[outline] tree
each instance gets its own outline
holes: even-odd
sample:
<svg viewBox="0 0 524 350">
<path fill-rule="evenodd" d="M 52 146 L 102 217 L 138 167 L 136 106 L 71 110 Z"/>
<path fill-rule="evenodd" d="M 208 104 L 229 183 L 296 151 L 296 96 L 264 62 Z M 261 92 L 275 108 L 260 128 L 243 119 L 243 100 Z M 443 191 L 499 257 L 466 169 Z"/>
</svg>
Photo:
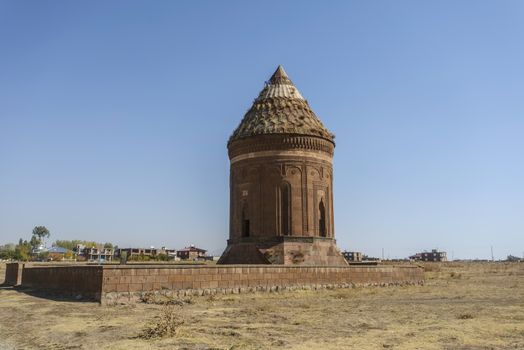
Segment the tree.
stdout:
<svg viewBox="0 0 524 350">
<path fill-rule="evenodd" d="M 13 259 L 13 258 L 15 251 L 16 245 L 12 243 L 9 243 L 2 246 L 0 246 L 0 259 L 4 259 L 9 260 Z"/>
<path fill-rule="evenodd" d="M 33 235 L 30 240 L 29 243 L 33 249 L 35 249 L 39 247 L 42 242 L 36 235 Z"/>
<path fill-rule="evenodd" d="M 79 240 L 56 240 L 53 244 L 53 245 L 74 251 L 76 251 L 76 246 L 80 244 L 85 246 L 88 247 L 96 247 L 100 245 L 99 243 L 91 241 Z"/>
<path fill-rule="evenodd" d="M 19 239 L 19 243 L 15 248 L 14 254 L 13 255 L 13 259 L 23 261 L 27 261 L 30 259 L 31 251 L 31 244 L 26 240 Z"/>
<path fill-rule="evenodd" d="M 15 250 L 16 244 L 12 243 L 8 243 L 2 246 L 0 246 L 0 250 L 3 251 L 11 251 L 11 252 Z"/>
<path fill-rule="evenodd" d="M 160 261 L 168 261 L 169 259 L 167 254 L 161 254 L 163 253 L 159 254 L 155 257 L 155 260 Z"/>
<path fill-rule="evenodd" d="M 113 244 L 109 242 L 107 242 L 104 244 L 104 248 L 111 249 L 113 248 Z"/>
<path fill-rule="evenodd" d="M 43 238 L 48 238 L 50 235 L 50 233 L 48 229 L 44 226 L 37 226 L 33 229 L 32 233 L 34 237 L 35 235 L 41 242 Z"/>
</svg>

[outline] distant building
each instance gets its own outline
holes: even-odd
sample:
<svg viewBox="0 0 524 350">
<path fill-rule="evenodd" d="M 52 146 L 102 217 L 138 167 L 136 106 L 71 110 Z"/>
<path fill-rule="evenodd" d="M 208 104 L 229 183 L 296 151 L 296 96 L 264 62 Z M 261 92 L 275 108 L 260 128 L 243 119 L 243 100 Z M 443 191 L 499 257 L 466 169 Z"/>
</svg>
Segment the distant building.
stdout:
<svg viewBox="0 0 524 350">
<path fill-rule="evenodd" d="M 345 251 L 342 253 L 345 259 L 349 262 L 361 262 L 362 260 L 362 253 L 360 252 L 353 252 Z"/>
<path fill-rule="evenodd" d="M 148 257 L 154 259 L 162 255 L 166 255 L 167 259 L 171 259 L 175 257 L 177 252 L 175 249 L 167 249 L 166 247 L 158 248 L 150 247 L 152 248 L 122 248 L 118 249 L 115 256 L 120 259 L 125 252 L 128 260 L 132 260 L 137 257 Z"/>
<path fill-rule="evenodd" d="M 78 244 L 76 248 L 77 260 L 98 261 L 109 262 L 113 260 L 115 254 L 114 249 L 110 248 L 106 248 L 102 245 L 98 246 L 87 247 L 82 244 Z"/>
<path fill-rule="evenodd" d="M 47 252 L 47 250 L 44 244 L 45 243 L 40 243 L 38 246 L 33 248 L 32 250 L 32 254 L 38 254 L 42 253 Z"/>
<path fill-rule="evenodd" d="M 73 258 L 72 257 L 72 251 L 62 247 L 54 246 L 50 248 L 47 251 L 48 254 L 47 259 L 53 261 L 60 261 L 65 260 L 67 255 L 69 255 L 69 259 Z"/>
<path fill-rule="evenodd" d="M 410 260 L 419 261 L 432 261 L 434 262 L 447 261 L 447 254 L 448 253 L 439 251 L 436 249 L 434 249 L 430 252 L 426 252 L 418 253 L 409 257 Z"/>
<path fill-rule="evenodd" d="M 178 257 L 182 260 L 192 260 L 205 259 L 207 258 L 206 254 L 208 250 L 201 249 L 191 245 L 192 246 L 181 249 L 177 251 L 177 257 Z"/>
<path fill-rule="evenodd" d="M 87 248 L 87 260 L 92 261 L 103 261 L 108 262 L 113 260 L 114 254 L 114 250 L 111 248 L 105 248 L 102 246 L 98 246 L 100 247 L 95 247 Z"/>
</svg>

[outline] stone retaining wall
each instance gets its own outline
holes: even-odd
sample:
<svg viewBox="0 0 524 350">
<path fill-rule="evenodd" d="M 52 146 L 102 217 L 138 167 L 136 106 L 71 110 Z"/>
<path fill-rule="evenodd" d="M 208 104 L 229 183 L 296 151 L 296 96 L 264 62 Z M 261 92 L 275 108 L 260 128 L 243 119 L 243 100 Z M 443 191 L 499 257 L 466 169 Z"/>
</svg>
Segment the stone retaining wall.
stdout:
<svg viewBox="0 0 524 350">
<path fill-rule="evenodd" d="M 348 287 L 356 285 L 370 285 L 413 284 L 424 283 L 424 269 L 417 266 L 393 266 L 389 265 L 334 267 L 266 265 L 230 265 L 208 266 L 174 265 L 93 265 L 59 266 L 25 266 L 21 269 L 21 286 L 33 289 L 97 300 L 103 303 L 126 302 L 135 301 L 150 293 L 157 293 L 169 296 L 178 295 L 201 295 L 205 294 L 289 290 L 303 288 L 308 289 L 313 288 Z"/>
<path fill-rule="evenodd" d="M 95 265 L 81 265 L 79 266 L 24 266 L 22 274 L 22 287 L 26 287 L 34 289 L 61 295 L 78 297 L 84 299 L 92 299 L 97 301 L 101 301 L 102 292 L 103 286 L 102 279 L 104 267 Z"/>
</svg>

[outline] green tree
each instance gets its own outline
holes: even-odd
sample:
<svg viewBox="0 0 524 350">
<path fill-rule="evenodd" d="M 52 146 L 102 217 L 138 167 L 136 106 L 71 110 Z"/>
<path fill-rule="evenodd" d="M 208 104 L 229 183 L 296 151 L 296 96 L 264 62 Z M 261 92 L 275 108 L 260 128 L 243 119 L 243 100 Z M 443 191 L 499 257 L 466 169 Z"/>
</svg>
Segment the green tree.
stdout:
<svg viewBox="0 0 524 350">
<path fill-rule="evenodd" d="M 14 251 L 16 246 L 16 244 L 12 243 L 8 243 L 2 246 L 0 246 L 0 251 Z"/>
<path fill-rule="evenodd" d="M 99 246 L 100 244 L 96 242 L 91 241 L 79 240 L 56 240 L 52 245 L 68 249 L 74 251 L 79 243 L 87 247 Z"/>
<path fill-rule="evenodd" d="M 38 248 L 42 242 L 36 235 L 33 235 L 30 240 L 29 243 L 33 249 Z"/>
<path fill-rule="evenodd" d="M 19 243 L 15 248 L 14 254 L 13 255 L 13 259 L 22 261 L 26 261 L 30 260 L 31 254 L 31 250 L 32 248 L 30 243 L 26 240 L 19 239 Z"/>
<path fill-rule="evenodd" d="M 41 242 L 43 238 L 48 238 L 50 235 L 50 231 L 44 226 L 37 226 L 33 229 L 32 233 L 34 237 L 35 235 Z"/>
<path fill-rule="evenodd" d="M 0 259 L 10 260 L 13 259 L 16 246 L 16 245 L 12 243 L 9 243 L 2 246 L 0 246 Z"/>
<path fill-rule="evenodd" d="M 104 248 L 111 249 L 113 248 L 113 244 L 109 242 L 107 242 L 104 244 Z"/>
<path fill-rule="evenodd" d="M 160 261 L 168 261 L 168 255 L 166 254 L 158 254 L 155 259 L 155 260 Z"/>
</svg>

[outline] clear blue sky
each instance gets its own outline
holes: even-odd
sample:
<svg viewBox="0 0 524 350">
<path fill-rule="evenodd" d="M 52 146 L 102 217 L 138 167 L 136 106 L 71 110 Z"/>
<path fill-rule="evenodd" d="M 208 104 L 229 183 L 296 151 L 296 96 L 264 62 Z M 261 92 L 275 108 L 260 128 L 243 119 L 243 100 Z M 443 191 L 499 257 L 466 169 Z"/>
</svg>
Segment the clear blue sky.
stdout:
<svg viewBox="0 0 524 350">
<path fill-rule="evenodd" d="M 20 237 L 28 238 L 34 225 L 45 225 L 52 231 L 51 239 L 84 239 L 113 242 L 121 246 L 167 246 L 178 248 L 193 243 L 220 254 L 228 235 L 228 163 L 226 141 L 276 66 L 280 63 L 327 127 L 336 134 L 335 167 L 335 231 L 339 247 L 378 256 L 401 257 L 426 249 L 441 248 L 456 258 L 489 257 L 492 244 L 497 258 L 524 253 L 524 1 L 329 1 L 282 1 L 0 1 L 0 243 L 15 242 Z"/>
</svg>

